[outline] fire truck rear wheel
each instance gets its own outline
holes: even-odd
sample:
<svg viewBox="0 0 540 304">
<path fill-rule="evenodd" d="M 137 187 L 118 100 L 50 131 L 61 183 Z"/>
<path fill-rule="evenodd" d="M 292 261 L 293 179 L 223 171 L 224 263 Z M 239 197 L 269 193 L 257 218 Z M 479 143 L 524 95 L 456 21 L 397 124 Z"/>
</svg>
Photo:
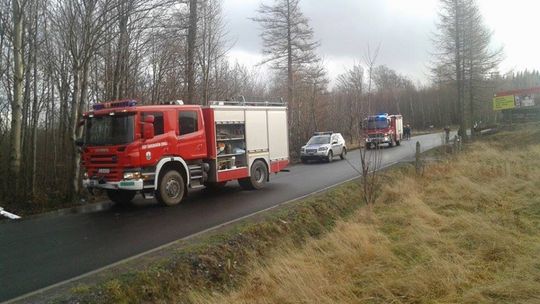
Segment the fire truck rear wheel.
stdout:
<svg viewBox="0 0 540 304">
<path fill-rule="evenodd" d="M 268 179 L 268 169 L 264 162 L 257 160 L 252 164 L 250 177 L 243 178 L 238 180 L 239 183 L 242 188 L 248 190 L 255 190 L 260 189 L 264 187 Z"/>
<path fill-rule="evenodd" d="M 110 200 L 118 204 L 125 205 L 130 204 L 136 194 L 136 191 L 122 190 L 107 190 L 107 195 Z"/>
<path fill-rule="evenodd" d="M 173 206 L 179 204 L 182 200 L 184 196 L 185 188 L 185 183 L 183 178 L 181 174 L 175 170 L 170 170 L 160 177 L 158 188 L 156 192 L 156 197 L 158 201 L 161 205 L 168 206 Z"/>
</svg>

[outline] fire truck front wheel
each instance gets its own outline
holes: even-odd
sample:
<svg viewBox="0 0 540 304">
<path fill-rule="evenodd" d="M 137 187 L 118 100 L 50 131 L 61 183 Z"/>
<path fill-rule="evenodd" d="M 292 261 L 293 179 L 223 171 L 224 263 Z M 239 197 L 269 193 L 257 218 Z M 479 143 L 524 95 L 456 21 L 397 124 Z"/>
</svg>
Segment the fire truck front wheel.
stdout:
<svg viewBox="0 0 540 304">
<path fill-rule="evenodd" d="M 156 197 L 158 201 L 161 205 L 168 206 L 173 206 L 179 204 L 182 200 L 184 196 L 185 192 L 185 185 L 184 180 L 181 174 L 175 170 L 170 170 L 164 174 L 160 178 L 157 191 L 156 192 Z"/>
<path fill-rule="evenodd" d="M 243 178 L 238 180 L 239 183 L 242 188 L 248 190 L 255 190 L 260 189 L 264 187 L 268 179 L 268 169 L 265 163 L 260 160 L 256 160 L 251 167 L 251 172 L 250 177 Z"/>
<path fill-rule="evenodd" d="M 136 194 L 136 191 L 124 190 L 107 190 L 107 195 L 110 200 L 118 204 L 125 205 L 130 204 Z"/>
</svg>

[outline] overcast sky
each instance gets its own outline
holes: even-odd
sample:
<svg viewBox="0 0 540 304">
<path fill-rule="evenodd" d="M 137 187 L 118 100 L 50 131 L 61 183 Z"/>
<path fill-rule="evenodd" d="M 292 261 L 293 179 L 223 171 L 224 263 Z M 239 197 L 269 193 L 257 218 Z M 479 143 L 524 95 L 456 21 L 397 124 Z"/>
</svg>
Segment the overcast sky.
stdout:
<svg viewBox="0 0 540 304">
<path fill-rule="evenodd" d="M 316 39 L 322 44 L 317 53 L 324 59 L 330 77 L 334 78 L 356 63 L 360 63 L 368 44 L 373 48 L 380 43 L 381 49 L 377 63 L 384 64 L 413 79 L 424 83 L 428 81 L 428 66 L 433 50 L 431 40 L 437 18 L 438 0 L 301 0 L 302 12 L 309 18 L 310 24 L 314 29 Z M 540 0 L 477 0 L 486 24 L 493 32 L 493 47 L 504 47 L 505 59 L 500 68 L 502 72 L 526 69 L 540 69 L 540 47 L 538 15 L 540 11 Z M 269 4 L 275 0 L 224 0 L 223 9 L 229 36 L 235 43 L 229 54 L 230 60 L 252 66 L 261 61 L 261 50 L 260 27 L 248 18 L 256 16 L 256 10 L 262 2 Z"/>
</svg>

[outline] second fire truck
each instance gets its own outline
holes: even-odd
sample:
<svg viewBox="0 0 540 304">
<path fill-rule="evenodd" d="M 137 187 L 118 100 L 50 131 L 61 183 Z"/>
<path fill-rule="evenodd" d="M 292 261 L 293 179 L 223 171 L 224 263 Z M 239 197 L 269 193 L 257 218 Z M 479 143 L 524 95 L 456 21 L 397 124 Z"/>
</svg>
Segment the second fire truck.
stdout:
<svg viewBox="0 0 540 304">
<path fill-rule="evenodd" d="M 386 113 L 379 113 L 381 114 L 372 115 L 367 117 L 364 122 L 367 136 L 366 137 L 366 148 L 369 149 L 374 148 L 381 144 L 386 144 L 390 147 L 400 144 L 403 137 L 403 120 L 401 115 L 390 115 Z"/>
</svg>

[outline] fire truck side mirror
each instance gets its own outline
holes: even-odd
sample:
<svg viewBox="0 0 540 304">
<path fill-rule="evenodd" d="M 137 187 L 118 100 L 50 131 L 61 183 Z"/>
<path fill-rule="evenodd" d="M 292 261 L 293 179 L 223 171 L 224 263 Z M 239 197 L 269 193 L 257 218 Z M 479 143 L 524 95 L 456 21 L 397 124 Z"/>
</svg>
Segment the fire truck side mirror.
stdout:
<svg viewBox="0 0 540 304">
<path fill-rule="evenodd" d="M 147 115 L 149 116 L 145 116 L 144 121 L 142 126 L 143 128 L 143 137 L 145 140 L 150 139 L 151 139 L 155 136 L 154 127 L 154 116 L 152 115 Z"/>
</svg>

